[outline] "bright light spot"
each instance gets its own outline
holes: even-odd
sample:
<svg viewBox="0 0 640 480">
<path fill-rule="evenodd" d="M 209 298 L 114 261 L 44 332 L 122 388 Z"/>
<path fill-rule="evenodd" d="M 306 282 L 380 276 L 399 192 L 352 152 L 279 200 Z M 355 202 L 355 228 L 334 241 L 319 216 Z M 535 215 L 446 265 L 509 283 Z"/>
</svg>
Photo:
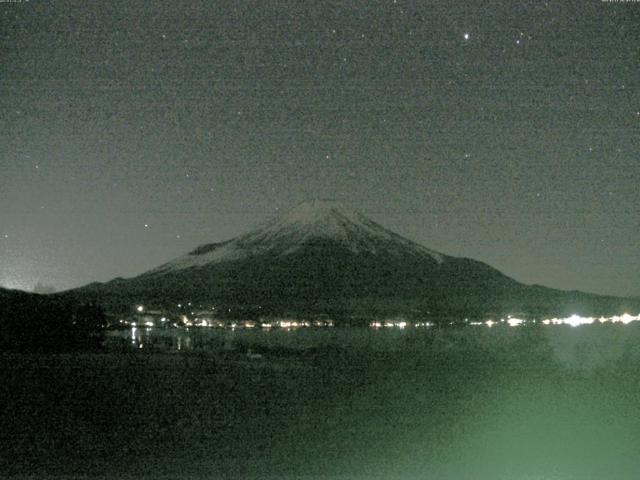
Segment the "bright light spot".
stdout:
<svg viewBox="0 0 640 480">
<path fill-rule="evenodd" d="M 581 317 L 575 314 L 570 317 L 565 319 L 563 323 L 567 324 L 573 327 L 576 327 L 580 325 L 587 324 L 592 324 L 595 319 L 591 317 Z"/>
<path fill-rule="evenodd" d="M 626 324 L 630 323 L 630 322 L 638 319 L 638 317 L 634 317 L 626 313 L 622 315 L 621 318 L 622 323 Z"/>
<path fill-rule="evenodd" d="M 418 322 L 414 325 L 417 327 L 429 327 L 433 326 L 433 323 L 426 321 L 428 322 Z"/>
<path fill-rule="evenodd" d="M 144 311 L 144 307 L 142 305 L 138 305 L 136 308 L 137 312 L 142 313 Z"/>
<path fill-rule="evenodd" d="M 524 321 L 523 319 L 513 318 L 510 317 L 507 321 L 508 324 L 512 327 L 523 325 Z"/>
<path fill-rule="evenodd" d="M 469 40 L 470 36 L 470 34 L 466 32 L 465 32 L 463 36 L 465 40 Z"/>
<path fill-rule="evenodd" d="M 154 327 L 154 323 L 151 321 L 146 321 L 145 324 L 145 326 L 150 327 Z"/>
<path fill-rule="evenodd" d="M 492 320 L 488 320 L 484 323 L 489 327 L 493 327 L 492 326 L 497 323 Z"/>
</svg>

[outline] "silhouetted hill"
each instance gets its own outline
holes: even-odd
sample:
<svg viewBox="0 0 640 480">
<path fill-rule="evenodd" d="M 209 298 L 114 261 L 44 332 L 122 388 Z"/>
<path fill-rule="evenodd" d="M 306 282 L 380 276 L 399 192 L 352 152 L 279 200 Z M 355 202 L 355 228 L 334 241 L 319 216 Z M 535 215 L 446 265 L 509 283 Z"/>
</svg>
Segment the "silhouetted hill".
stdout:
<svg viewBox="0 0 640 480">
<path fill-rule="evenodd" d="M 102 308 L 96 304 L 78 303 L 71 297 L 34 294 L 16 290 L 0 289 L 0 350 L 29 351 L 64 351 L 98 347 L 102 336 L 102 328 L 106 322 L 106 317 Z"/>
</svg>

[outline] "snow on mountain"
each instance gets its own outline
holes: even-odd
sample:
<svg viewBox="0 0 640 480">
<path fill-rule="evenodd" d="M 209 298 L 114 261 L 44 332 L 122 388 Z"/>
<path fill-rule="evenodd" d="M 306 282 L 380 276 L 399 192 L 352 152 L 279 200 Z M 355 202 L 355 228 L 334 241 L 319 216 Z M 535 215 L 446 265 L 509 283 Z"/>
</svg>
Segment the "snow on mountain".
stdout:
<svg viewBox="0 0 640 480">
<path fill-rule="evenodd" d="M 326 240 L 341 245 L 355 254 L 364 253 L 379 254 L 408 253 L 422 257 L 427 256 L 440 263 L 444 262 L 445 256 L 402 237 L 388 230 L 354 210 L 336 202 L 321 200 L 314 200 L 299 205 L 283 215 L 270 221 L 248 233 L 225 242 L 203 245 L 186 255 L 177 258 L 149 272 L 155 274 L 235 260 L 261 255 L 285 255 L 293 253 L 316 240 Z"/>
</svg>

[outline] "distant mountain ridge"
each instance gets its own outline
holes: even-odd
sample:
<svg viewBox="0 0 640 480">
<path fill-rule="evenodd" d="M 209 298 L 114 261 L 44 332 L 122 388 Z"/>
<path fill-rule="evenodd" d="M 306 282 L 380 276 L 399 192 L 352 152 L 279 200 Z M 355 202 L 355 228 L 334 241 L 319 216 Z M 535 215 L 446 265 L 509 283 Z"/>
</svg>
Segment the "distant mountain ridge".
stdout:
<svg viewBox="0 0 640 480">
<path fill-rule="evenodd" d="M 169 308 L 180 302 L 215 306 L 220 315 L 239 316 L 279 315 L 303 316 L 329 315 L 347 318 L 386 315 L 402 315 L 418 318 L 434 316 L 482 316 L 524 312 L 531 315 L 583 313 L 614 313 L 630 308 L 640 309 L 638 301 L 524 285 L 479 261 L 442 254 L 402 237 L 353 210 L 336 202 L 315 200 L 303 204 L 245 234 L 227 241 L 202 245 L 188 253 L 134 278 L 113 280 L 104 284 L 96 283 L 65 293 L 105 304 L 109 309 L 125 311 L 136 303 L 152 304 Z"/>
</svg>

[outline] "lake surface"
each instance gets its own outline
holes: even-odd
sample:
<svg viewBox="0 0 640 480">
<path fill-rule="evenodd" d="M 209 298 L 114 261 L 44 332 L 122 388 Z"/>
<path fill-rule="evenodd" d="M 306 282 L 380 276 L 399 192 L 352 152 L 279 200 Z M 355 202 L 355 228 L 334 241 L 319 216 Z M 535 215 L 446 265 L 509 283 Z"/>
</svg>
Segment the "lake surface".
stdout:
<svg viewBox="0 0 640 480">
<path fill-rule="evenodd" d="M 123 478 L 380 479 L 497 480 L 636 479 L 640 466 L 640 329 L 631 325 L 550 326 L 537 328 L 381 329 L 350 329 L 342 328 L 283 330 L 141 329 L 110 332 L 108 353 L 46 354 L 0 354 L 0 478 Z"/>
<path fill-rule="evenodd" d="M 636 322 L 627 325 L 615 324 L 598 324 L 573 327 L 566 325 L 557 325 L 530 327 L 510 327 L 506 325 L 497 327 L 473 326 L 450 328 L 423 327 L 389 328 L 349 328 L 327 327 L 319 328 L 263 329 L 259 328 L 243 329 L 193 327 L 165 329 L 161 328 L 138 327 L 108 332 L 106 344 L 111 351 L 127 351 L 136 350 L 160 353 L 227 352 L 249 352 L 268 354 L 303 353 L 310 350 L 335 349 L 344 349 L 356 352 L 420 352 L 424 350 L 451 351 L 466 349 L 472 347 L 498 350 L 506 348 L 516 340 L 526 338 L 531 342 L 531 332 L 535 331 L 535 341 L 549 350 L 554 360 L 572 368 L 590 368 L 606 365 L 624 358 L 629 361 L 640 359 L 640 323 Z"/>
</svg>

